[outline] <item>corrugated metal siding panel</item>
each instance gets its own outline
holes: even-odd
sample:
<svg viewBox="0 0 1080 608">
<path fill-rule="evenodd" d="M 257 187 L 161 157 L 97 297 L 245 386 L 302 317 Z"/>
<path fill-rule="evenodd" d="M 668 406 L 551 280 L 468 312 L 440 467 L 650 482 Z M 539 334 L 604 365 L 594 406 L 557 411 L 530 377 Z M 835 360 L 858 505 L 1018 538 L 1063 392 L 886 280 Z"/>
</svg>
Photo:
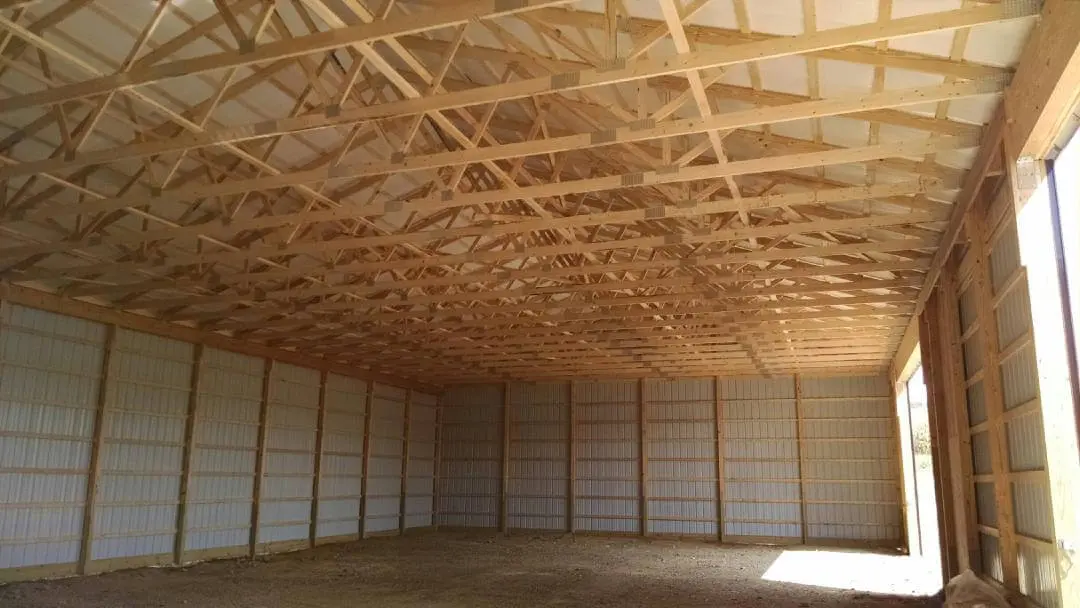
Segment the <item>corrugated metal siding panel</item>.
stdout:
<svg viewBox="0 0 1080 608">
<path fill-rule="evenodd" d="M 507 527 L 523 529 L 567 529 L 567 490 L 569 474 L 569 411 L 571 384 L 564 382 L 545 383 L 513 383 L 509 384 L 510 422 L 510 443 L 507 497 Z"/>
<path fill-rule="evenodd" d="M 1020 591 L 1045 608 L 1058 608 L 1061 604 L 1059 590 L 1059 582 L 1053 549 L 1021 543 L 1018 547 L 1018 562 L 1019 584 Z"/>
<path fill-rule="evenodd" d="M 92 560 L 168 554 L 174 549 L 185 426 L 194 361 L 194 348 L 191 344 L 118 328 L 110 358 L 100 473 L 96 503 Z"/>
<path fill-rule="evenodd" d="M 433 525 L 434 472 L 436 451 L 436 417 L 437 399 L 435 395 L 413 392 L 410 409 L 408 478 L 407 482 L 405 528 L 427 527 Z"/>
<path fill-rule="evenodd" d="M 258 544 L 308 539 L 310 524 L 320 381 L 320 373 L 316 370 L 275 362 L 271 372 L 263 475 L 260 500 L 260 520 L 258 524 Z"/>
<path fill-rule="evenodd" d="M 375 383 L 372 405 L 369 445 L 367 491 L 365 513 L 365 533 L 397 531 L 400 526 L 401 483 L 403 471 L 405 413 L 408 394 L 406 390 Z"/>
<path fill-rule="evenodd" d="M 1003 570 L 999 539 L 995 536 L 980 532 L 979 537 L 982 572 L 999 582 L 1003 582 Z"/>
<path fill-rule="evenodd" d="M 1003 397 L 1003 403 L 1006 410 L 1012 409 L 1035 399 L 1038 395 L 1038 375 L 1033 344 L 1029 343 L 1015 354 L 1002 362 L 1000 366 Z"/>
<path fill-rule="evenodd" d="M 710 379 L 679 379 L 675 380 L 649 380 L 644 383 L 645 390 L 648 463 L 647 471 L 648 533 L 715 536 L 717 532 L 716 493 L 717 480 L 715 400 L 714 381 Z"/>
<path fill-rule="evenodd" d="M 192 457 L 186 522 L 185 551 L 246 546 L 249 540 L 263 378 L 265 363 L 263 359 L 206 347 L 201 358 L 198 398 L 193 436 Z"/>
<path fill-rule="evenodd" d="M 893 420 L 894 414 L 888 379 L 883 376 L 845 376 L 826 378 L 801 378 L 801 439 L 803 489 L 805 495 L 806 537 L 811 543 L 817 540 L 851 540 L 901 544 L 902 511 L 899 499 Z"/>
<path fill-rule="evenodd" d="M 106 330 L 103 325 L 5 303 L 0 306 L 0 483 L 0 568 L 72 563 L 78 560 L 93 425 L 104 354 Z"/>
<path fill-rule="evenodd" d="M 575 388 L 574 416 L 575 428 L 575 530 L 597 532 L 640 533 L 640 434 L 638 381 L 617 381 L 579 382 Z"/>
<path fill-rule="evenodd" d="M 357 379 L 331 373 L 327 375 L 324 398 L 324 424 L 319 489 L 318 519 L 316 529 L 317 538 L 360 534 L 359 521 L 363 467 L 363 437 L 365 425 L 367 390 L 367 382 Z"/>
<path fill-rule="evenodd" d="M 799 469 L 795 404 L 795 383 L 792 377 L 774 378 L 722 378 L 718 380 L 723 418 L 725 494 L 723 508 L 724 537 L 766 537 L 801 538 L 801 523 Z"/>
<path fill-rule="evenodd" d="M 453 386 L 442 394 L 442 422 L 440 450 L 438 525 L 465 527 L 496 527 L 498 523 L 501 469 L 503 388 L 500 384 Z"/>
</svg>

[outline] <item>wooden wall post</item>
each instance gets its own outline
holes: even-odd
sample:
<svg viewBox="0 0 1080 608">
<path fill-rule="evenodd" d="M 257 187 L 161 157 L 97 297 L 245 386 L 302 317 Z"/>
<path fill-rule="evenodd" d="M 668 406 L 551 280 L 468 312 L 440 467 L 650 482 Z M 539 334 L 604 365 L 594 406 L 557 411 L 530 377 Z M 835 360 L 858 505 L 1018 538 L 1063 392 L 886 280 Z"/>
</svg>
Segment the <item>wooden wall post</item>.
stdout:
<svg viewBox="0 0 1080 608">
<path fill-rule="evenodd" d="M 502 534 L 506 534 L 508 530 L 508 513 L 507 492 L 509 484 L 509 459 L 511 436 L 511 429 L 510 382 L 503 382 L 503 403 L 501 428 L 502 432 L 501 471 L 501 479 L 499 487 L 499 507 L 498 522 L 499 530 Z"/>
<path fill-rule="evenodd" d="M 374 399 L 374 382 L 369 380 L 367 384 L 367 392 L 365 398 L 365 413 L 362 445 L 363 449 L 361 485 L 361 495 L 359 511 L 359 534 L 361 539 L 366 538 L 367 526 L 367 509 L 370 448 L 371 444 L 370 440 Z"/>
<path fill-rule="evenodd" d="M 254 557 L 257 549 L 263 475 L 265 466 L 265 450 L 268 432 L 268 417 L 269 405 L 271 398 L 272 376 L 274 365 L 274 359 L 265 359 L 264 364 L 264 371 L 261 397 L 255 466 L 253 489 L 253 498 L 251 516 L 251 526 L 249 534 L 249 556 Z"/>
<path fill-rule="evenodd" d="M 403 438 L 402 457 L 399 504 L 399 534 L 404 535 L 406 529 L 408 477 L 409 473 L 409 449 L 411 426 L 411 413 L 413 397 L 413 393 L 412 389 L 407 389 L 403 430 Z"/>
<path fill-rule="evenodd" d="M 78 574 L 86 574 L 88 565 L 92 558 L 94 534 L 94 521 L 96 514 L 97 489 L 101 471 L 101 457 L 104 429 L 106 425 L 107 405 L 109 398 L 109 383 L 112 373 L 112 354 L 115 342 L 116 326 L 107 324 L 100 380 L 97 395 L 86 491 L 81 532 L 81 540 L 78 561 Z"/>
<path fill-rule="evenodd" d="M 189 393 L 183 442 L 181 472 L 176 521 L 176 533 L 174 543 L 174 562 L 178 565 L 182 564 L 186 541 L 186 523 L 188 508 L 188 497 L 192 473 L 191 468 L 194 451 L 193 443 L 199 399 L 199 394 L 203 345 L 197 343 L 194 347 L 193 365 L 189 386 Z"/>
<path fill-rule="evenodd" d="M 969 411 L 967 406 L 962 351 L 962 337 L 959 314 L 959 295 L 956 275 L 959 259 L 954 257 L 943 267 L 938 288 L 938 323 L 936 340 L 940 347 L 941 366 L 940 385 L 943 389 L 949 423 L 950 475 L 954 506 L 953 515 L 957 537 L 957 565 L 960 570 L 971 569 L 978 573 L 981 569 L 974 484 Z"/>
<path fill-rule="evenodd" d="M 716 513 L 717 539 L 719 543 L 724 541 L 724 504 L 725 482 L 725 454 L 723 401 L 721 397 L 721 379 L 717 376 L 714 380 L 715 414 L 715 438 L 716 444 L 715 449 L 716 471 Z"/>
<path fill-rule="evenodd" d="M 1019 589 L 1018 554 L 1009 467 L 1008 448 L 1004 417 L 1004 397 L 999 369 L 1000 363 L 1000 348 L 995 311 L 993 307 L 994 297 L 989 267 L 990 261 L 987 241 L 992 230 L 986 225 L 985 206 L 975 208 L 967 224 L 971 242 L 970 255 L 974 255 L 974 264 L 972 268 L 972 288 L 976 290 L 976 301 L 978 324 L 984 356 L 982 375 L 988 421 L 992 470 L 1004 583 L 1008 588 Z"/>
<path fill-rule="evenodd" d="M 805 462 L 803 444 L 802 395 L 802 387 L 801 378 L 797 373 L 794 377 L 796 425 L 796 443 L 798 458 L 798 473 L 799 493 L 801 542 L 806 545 L 808 536 L 808 529 L 804 475 Z"/>
<path fill-rule="evenodd" d="M 327 371 L 323 370 L 320 375 L 320 382 L 318 400 L 318 407 L 315 448 L 315 458 L 313 467 L 312 494 L 309 529 L 309 545 L 314 547 L 316 543 L 319 512 L 319 500 L 321 480 L 326 404 Z"/>
<path fill-rule="evenodd" d="M 947 392 L 942 377 L 942 352 L 943 345 L 940 341 L 940 321 L 938 317 L 940 290 L 935 289 L 928 301 L 927 306 L 919 318 L 920 350 L 924 381 L 926 388 L 933 472 L 936 485 L 936 496 L 939 550 L 941 558 L 943 583 L 961 572 L 958 566 L 958 531 L 955 525 L 954 512 L 955 508 L 954 493 L 956 489 L 950 475 L 952 469 L 949 446 L 950 425 L 947 409 L 948 405 Z"/>
<path fill-rule="evenodd" d="M 432 527 L 438 529 L 438 523 L 440 504 L 440 479 L 442 455 L 443 417 L 443 393 L 440 393 L 436 401 L 435 422 L 435 443 L 434 450 L 432 498 Z"/>
<path fill-rule="evenodd" d="M 572 379 L 568 386 L 569 395 L 568 410 L 568 466 L 566 508 L 566 531 L 573 534 L 575 530 L 575 505 L 576 469 L 576 420 L 575 415 L 576 393 L 576 384 Z"/>
<path fill-rule="evenodd" d="M 648 491 L 648 461 L 647 404 L 645 396 L 645 384 L 643 379 L 638 379 L 638 388 L 639 430 L 639 459 L 640 491 L 639 500 L 640 534 L 648 537 L 649 504 Z"/>
</svg>

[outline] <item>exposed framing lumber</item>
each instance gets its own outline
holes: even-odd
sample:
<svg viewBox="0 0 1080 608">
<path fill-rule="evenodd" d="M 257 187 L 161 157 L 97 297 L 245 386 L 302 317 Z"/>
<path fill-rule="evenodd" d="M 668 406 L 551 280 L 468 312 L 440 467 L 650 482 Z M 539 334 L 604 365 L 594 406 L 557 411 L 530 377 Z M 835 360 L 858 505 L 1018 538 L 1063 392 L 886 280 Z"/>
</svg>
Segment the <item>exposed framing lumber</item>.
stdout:
<svg viewBox="0 0 1080 608">
<path fill-rule="evenodd" d="M 648 471 L 648 460 L 649 437 L 647 429 L 648 423 L 647 401 L 645 397 L 645 381 L 642 377 L 637 382 L 639 434 L 638 440 L 639 458 L 639 517 L 640 535 L 644 537 L 649 536 L 648 526 L 649 518 Z"/>
<path fill-rule="evenodd" d="M 264 359 L 264 365 L 256 453 L 248 548 L 248 556 L 254 558 L 258 550 L 259 527 L 261 512 L 261 499 L 263 480 L 266 462 L 266 446 L 269 430 L 268 420 L 270 401 L 272 397 L 272 377 L 275 364 L 274 359 Z"/>
<path fill-rule="evenodd" d="M 716 498 L 715 503 L 716 513 L 717 541 L 722 543 L 724 539 L 724 524 L 725 484 L 724 421 L 724 403 L 721 397 L 721 376 L 716 376 L 713 380 L 713 385 L 715 401 L 715 428 L 716 490 Z"/>
<path fill-rule="evenodd" d="M 181 461 L 181 471 L 176 520 L 176 531 L 174 541 L 173 560 L 175 564 L 182 565 L 187 536 L 187 515 L 189 508 L 189 491 L 192 474 L 192 462 L 194 454 L 194 433 L 198 415 L 200 384 L 204 346 L 196 343 L 193 353 L 192 371 L 189 386 L 188 404 L 186 413 Z"/>
<path fill-rule="evenodd" d="M 402 461 L 402 466 L 400 486 L 399 507 L 399 535 L 404 535 L 407 528 L 406 517 L 407 519 L 407 499 L 409 468 L 409 451 L 413 394 L 412 389 L 407 389 L 404 418 Z"/>
<path fill-rule="evenodd" d="M 501 432 L 501 453 L 500 478 L 498 498 L 498 528 L 500 533 L 504 535 L 508 533 L 508 504 L 507 497 L 509 482 L 509 474 L 512 414 L 511 413 L 510 383 L 505 381 L 502 385 L 503 393 L 502 418 L 500 426 Z"/>
<path fill-rule="evenodd" d="M 568 458 L 566 512 L 566 531 L 571 534 L 575 533 L 576 501 L 577 461 L 576 440 L 576 420 L 575 407 L 577 395 L 577 383 L 571 380 L 568 384 Z"/>
<path fill-rule="evenodd" d="M 326 407 L 327 373 L 324 369 L 320 374 L 317 419 L 315 443 L 315 456 L 313 468 L 312 491 L 308 540 L 311 547 L 315 547 L 318 536 L 318 525 L 320 502 L 320 493 L 322 472 L 324 431 L 325 427 Z"/>
<path fill-rule="evenodd" d="M 374 382 L 369 380 L 366 387 L 364 428 L 363 429 L 363 451 L 361 485 L 361 494 L 359 520 L 360 539 L 367 538 L 367 509 L 370 451 L 371 444 L 370 440 L 372 423 L 371 424 L 374 399 Z"/>
<path fill-rule="evenodd" d="M 81 530 L 77 572 L 81 574 L 87 574 L 89 564 L 93 557 L 94 526 L 97 502 L 97 491 L 101 470 L 101 454 L 103 446 L 103 436 L 108 414 L 108 402 L 110 398 L 109 384 L 112 376 L 112 355 L 116 331 L 116 326 L 107 325 L 102 364 L 96 402 L 90 454 L 87 475 L 87 482 Z"/>
</svg>

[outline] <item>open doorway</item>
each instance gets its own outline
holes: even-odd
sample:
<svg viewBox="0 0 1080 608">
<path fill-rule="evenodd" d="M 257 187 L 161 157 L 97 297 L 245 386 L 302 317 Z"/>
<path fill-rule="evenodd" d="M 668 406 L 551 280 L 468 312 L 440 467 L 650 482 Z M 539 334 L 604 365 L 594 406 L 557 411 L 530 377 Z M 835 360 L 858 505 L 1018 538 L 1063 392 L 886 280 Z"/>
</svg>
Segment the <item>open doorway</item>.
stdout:
<svg viewBox="0 0 1080 608">
<path fill-rule="evenodd" d="M 927 392 L 921 364 L 917 364 L 911 374 L 898 385 L 897 401 L 905 490 L 906 520 L 910 553 L 929 574 L 940 580 L 942 570 L 939 540 L 936 486 L 934 474 Z"/>
</svg>

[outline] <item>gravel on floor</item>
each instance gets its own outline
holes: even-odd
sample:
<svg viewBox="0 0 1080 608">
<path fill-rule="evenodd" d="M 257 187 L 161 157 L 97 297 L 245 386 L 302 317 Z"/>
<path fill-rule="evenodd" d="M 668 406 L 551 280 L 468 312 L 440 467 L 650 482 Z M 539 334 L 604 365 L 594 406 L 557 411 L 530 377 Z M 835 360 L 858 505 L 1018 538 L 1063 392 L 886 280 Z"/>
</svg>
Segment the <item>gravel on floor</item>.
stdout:
<svg viewBox="0 0 1080 608">
<path fill-rule="evenodd" d="M 0 606 L 7 608 L 78 607 L 82 608 L 129 607 L 247 608 L 274 607 L 332 608 L 366 606 L 485 607 L 724 607 L 926 607 L 941 605 L 926 597 L 887 595 L 761 579 L 785 549 L 780 548 L 718 545 L 705 542 L 578 536 L 512 535 L 506 538 L 487 532 L 439 532 L 318 547 L 312 550 L 248 560 L 215 561 L 181 568 L 141 569 L 80 578 L 14 584 L 0 587 Z M 896 591 L 910 591 L 898 580 Z M 889 572 L 880 572 L 881 577 L 895 576 Z"/>
</svg>

